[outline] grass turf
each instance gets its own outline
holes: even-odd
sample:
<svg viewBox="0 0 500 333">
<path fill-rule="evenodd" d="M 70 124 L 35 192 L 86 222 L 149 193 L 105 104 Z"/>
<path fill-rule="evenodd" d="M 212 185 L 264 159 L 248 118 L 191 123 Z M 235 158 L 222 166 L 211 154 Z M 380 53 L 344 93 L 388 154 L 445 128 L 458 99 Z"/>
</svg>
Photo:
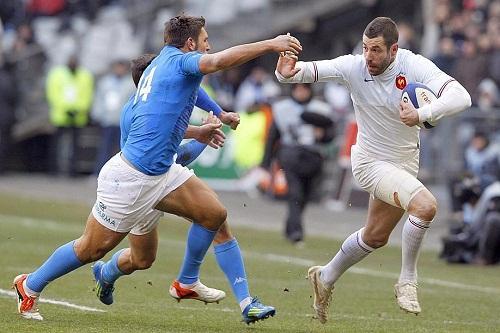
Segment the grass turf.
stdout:
<svg viewBox="0 0 500 333">
<path fill-rule="evenodd" d="M 48 257 L 56 247 L 79 236 L 90 207 L 66 203 L 34 201 L 3 194 L 0 198 L 0 332 L 264 332 L 498 332 L 500 325 L 498 314 L 500 307 L 500 267 L 449 266 L 438 260 L 435 252 L 422 252 L 418 271 L 422 280 L 419 294 L 423 312 L 418 316 L 403 313 L 395 304 L 392 287 L 400 267 L 400 249 L 390 247 L 379 250 L 342 277 L 336 286 L 328 323 L 324 326 L 312 319 L 312 293 L 305 276 L 308 265 L 326 263 L 338 249 L 340 242 L 328 239 L 310 237 L 303 249 L 291 247 L 278 233 L 237 227 L 233 230 L 243 251 L 252 294 L 259 296 L 264 303 L 275 306 L 278 312 L 274 318 L 249 326 L 241 322 L 241 314 L 223 274 L 218 268 L 212 253 L 208 254 L 202 267 L 201 278 L 205 284 L 226 290 L 228 297 L 218 305 L 185 300 L 179 304 L 168 295 L 168 285 L 178 272 L 182 260 L 188 223 L 176 218 L 165 218 L 160 225 L 160 244 L 157 259 L 152 268 L 120 279 L 116 284 L 115 304 L 108 306 L 101 304 L 95 296 L 90 266 L 83 267 L 51 284 L 44 290 L 43 297 L 99 309 L 107 312 L 90 312 L 59 305 L 40 303 L 40 309 L 45 318 L 43 322 L 24 320 L 17 314 L 13 296 L 6 295 L 14 275 L 32 271 Z M 119 246 L 126 247 L 126 241 Z"/>
</svg>

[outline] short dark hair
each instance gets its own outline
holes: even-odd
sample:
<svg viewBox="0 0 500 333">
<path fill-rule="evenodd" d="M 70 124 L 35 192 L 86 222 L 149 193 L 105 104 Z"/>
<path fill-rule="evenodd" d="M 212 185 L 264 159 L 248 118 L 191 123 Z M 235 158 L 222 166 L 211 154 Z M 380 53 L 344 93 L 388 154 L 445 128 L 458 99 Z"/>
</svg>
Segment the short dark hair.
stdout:
<svg viewBox="0 0 500 333">
<path fill-rule="evenodd" d="M 178 48 L 182 48 L 189 37 L 190 37 L 196 40 L 200 34 L 201 30 L 205 25 L 205 20 L 202 16 L 198 17 L 192 16 L 187 16 L 183 14 L 172 18 L 165 24 L 164 36 L 164 40 L 165 44 Z"/>
<path fill-rule="evenodd" d="M 377 37 L 382 36 L 387 47 L 390 48 L 394 44 L 398 42 L 399 34 L 396 23 L 392 19 L 388 17 L 377 17 L 369 23 L 366 27 L 364 31 L 364 35 L 371 39 Z"/>
<path fill-rule="evenodd" d="M 136 58 L 131 61 L 131 71 L 133 80 L 136 87 L 137 87 L 140 79 L 144 71 L 151 63 L 157 55 L 155 54 L 144 54 Z"/>
</svg>

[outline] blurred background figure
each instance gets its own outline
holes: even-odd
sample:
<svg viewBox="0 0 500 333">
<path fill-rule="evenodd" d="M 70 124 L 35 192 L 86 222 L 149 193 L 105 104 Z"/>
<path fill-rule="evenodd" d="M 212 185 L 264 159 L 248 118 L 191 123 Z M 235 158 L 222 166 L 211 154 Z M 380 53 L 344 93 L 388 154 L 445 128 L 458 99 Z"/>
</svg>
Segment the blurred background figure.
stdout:
<svg viewBox="0 0 500 333">
<path fill-rule="evenodd" d="M 16 101 L 16 94 L 15 87 L 13 83 L 12 76 L 7 67 L 0 59 L 0 174 L 6 171 L 7 167 L 7 158 L 11 148 L 11 130 L 15 120 L 14 112 Z"/>
<path fill-rule="evenodd" d="M 284 171 L 288 186 L 287 205 L 288 209 L 284 233 L 286 238 L 293 244 L 300 244 L 304 238 L 302 216 L 307 205 L 311 200 L 314 191 L 321 187 L 319 183 L 321 179 L 325 157 L 324 146 L 334 139 L 334 126 L 331 109 L 328 104 L 314 97 L 313 89 L 310 84 L 294 84 L 291 88 L 291 96 L 273 104 L 273 119 L 266 146 L 266 153 L 262 165 L 266 169 L 270 169 L 274 149 L 278 160 Z"/>
<path fill-rule="evenodd" d="M 135 90 L 134 84 L 129 74 L 129 63 L 125 60 L 119 60 L 112 63 L 110 72 L 102 77 L 97 81 L 94 102 L 91 114 L 92 119 L 100 128 L 100 136 L 99 140 L 94 174 L 97 175 L 106 161 L 120 150 L 120 116 L 122 108 Z"/>
<path fill-rule="evenodd" d="M 465 151 L 465 170 L 478 179 L 482 190 L 483 190 L 497 179 L 498 174 L 495 166 L 497 160 L 500 155 L 500 147 L 496 144 L 492 144 L 487 134 L 479 131 L 475 133 Z"/>
<path fill-rule="evenodd" d="M 253 68 L 248 76 L 242 82 L 235 96 L 235 111 L 240 112 L 248 112 L 250 113 L 257 110 L 265 104 L 269 104 L 272 100 L 280 95 L 281 89 L 274 79 L 264 68 L 258 66 Z"/>
<path fill-rule="evenodd" d="M 79 129 L 87 125 L 89 121 L 89 113 L 93 98 L 93 76 L 89 71 L 79 66 L 77 56 L 71 56 L 66 65 L 54 67 L 48 73 L 46 90 L 48 103 L 50 108 L 50 120 L 52 124 L 56 129 L 51 147 L 52 165 L 52 172 L 65 175 L 73 176 L 77 176 L 77 169 Z"/>
<path fill-rule="evenodd" d="M 499 106 L 498 92 L 498 88 L 496 83 L 490 78 L 487 78 L 482 80 L 478 87 L 478 108 L 482 111 L 490 111 L 494 112 L 494 108 Z"/>
</svg>

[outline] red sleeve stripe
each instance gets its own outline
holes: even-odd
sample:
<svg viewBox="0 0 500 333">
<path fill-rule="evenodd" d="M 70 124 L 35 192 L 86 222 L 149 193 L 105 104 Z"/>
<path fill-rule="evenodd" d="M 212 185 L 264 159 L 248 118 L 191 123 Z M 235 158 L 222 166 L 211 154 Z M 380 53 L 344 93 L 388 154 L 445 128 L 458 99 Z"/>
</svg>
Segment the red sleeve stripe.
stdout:
<svg viewBox="0 0 500 333">
<path fill-rule="evenodd" d="M 440 89 L 437 95 L 438 99 L 440 97 L 445 87 L 451 82 L 455 81 L 455 79 L 451 79 L 447 81 L 446 81 L 442 87 Z"/>
<path fill-rule="evenodd" d="M 315 72 L 314 75 L 314 82 L 317 82 L 318 80 L 318 71 L 317 67 L 316 62 L 313 61 L 312 64 L 313 62 L 314 72 Z"/>
</svg>

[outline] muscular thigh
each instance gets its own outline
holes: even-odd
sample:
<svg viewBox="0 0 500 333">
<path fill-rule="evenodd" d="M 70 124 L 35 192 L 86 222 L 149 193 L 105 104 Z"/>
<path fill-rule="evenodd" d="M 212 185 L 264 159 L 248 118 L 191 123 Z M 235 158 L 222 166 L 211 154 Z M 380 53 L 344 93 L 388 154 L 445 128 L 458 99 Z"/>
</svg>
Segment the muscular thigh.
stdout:
<svg viewBox="0 0 500 333">
<path fill-rule="evenodd" d="M 82 236 L 76 240 L 74 247 L 78 258 L 85 263 L 99 259 L 116 246 L 128 233 L 122 233 L 111 230 L 101 225 L 91 213 L 88 218 L 84 232 Z"/>
<path fill-rule="evenodd" d="M 155 208 L 162 211 L 180 216 L 192 220 L 198 220 L 200 215 L 213 209 L 220 209 L 222 206 L 215 192 L 211 189 L 203 182 L 197 176 L 193 175 L 184 183 L 159 201 Z"/>
<path fill-rule="evenodd" d="M 358 149 L 353 156 L 353 175 L 363 189 L 367 191 L 376 198 L 390 205 L 401 208 L 406 210 L 411 199 L 421 190 L 426 187 L 416 178 L 418 171 L 418 156 L 411 157 L 408 161 L 399 163 L 393 163 L 386 161 L 381 161 L 368 156 Z"/>
</svg>

